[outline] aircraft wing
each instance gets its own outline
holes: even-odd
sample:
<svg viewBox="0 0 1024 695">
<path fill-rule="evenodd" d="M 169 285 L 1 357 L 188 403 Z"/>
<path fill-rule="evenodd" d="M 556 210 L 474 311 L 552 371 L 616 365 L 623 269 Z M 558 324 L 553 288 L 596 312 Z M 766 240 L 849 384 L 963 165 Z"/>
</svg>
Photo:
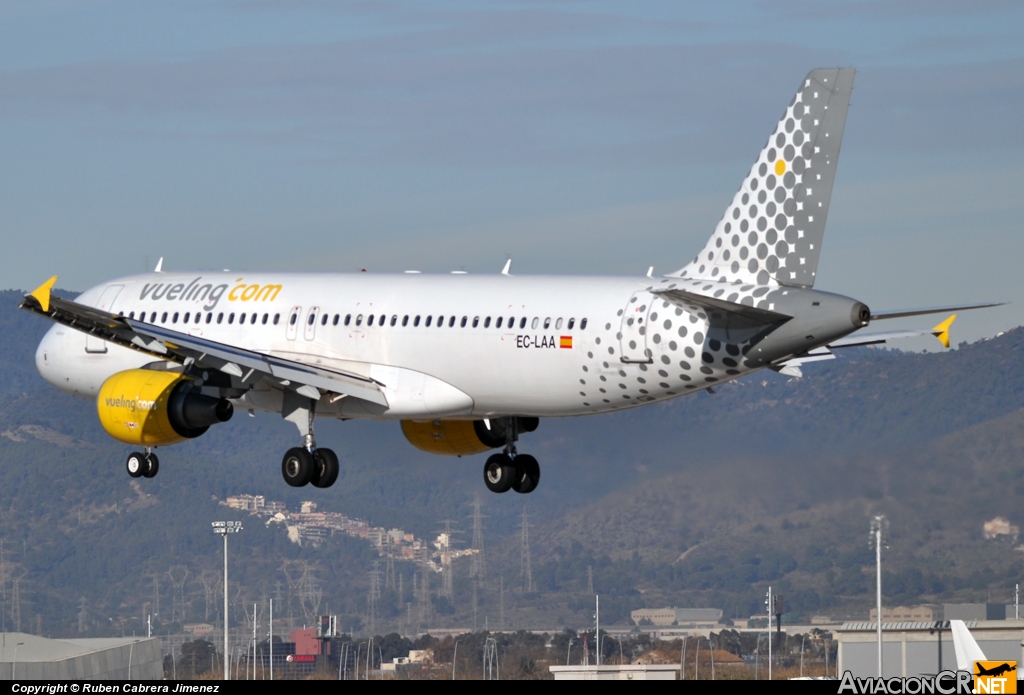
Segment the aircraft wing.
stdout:
<svg viewBox="0 0 1024 695">
<path fill-rule="evenodd" d="M 72 301 L 50 296 L 50 290 L 56 279 L 52 279 L 22 300 L 20 307 L 46 317 L 54 321 L 112 343 L 184 365 L 216 370 L 240 378 L 244 384 L 266 379 L 281 389 L 292 390 L 316 401 L 326 392 L 363 399 L 387 407 L 388 403 L 378 383 L 360 375 L 326 369 L 217 342 L 82 305 Z"/>
</svg>

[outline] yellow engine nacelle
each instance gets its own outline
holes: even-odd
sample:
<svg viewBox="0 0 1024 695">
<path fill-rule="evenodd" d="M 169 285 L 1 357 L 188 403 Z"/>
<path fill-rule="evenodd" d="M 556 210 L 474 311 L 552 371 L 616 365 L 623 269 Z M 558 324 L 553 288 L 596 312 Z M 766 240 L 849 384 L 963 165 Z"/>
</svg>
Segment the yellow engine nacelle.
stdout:
<svg viewBox="0 0 1024 695">
<path fill-rule="evenodd" d="M 490 421 L 490 428 L 482 421 L 452 420 L 414 421 L 404 419 L 401 423 L 403 433 L 409 442 L 418 449 L 434 454 L 460 456 L 482 453 L 490 449 L 504 446 L 506 442 L 506 417 Z M 536 429 L 538 422 L 537 418 L 517 418 L 519 432 L 531 432 Z"/>
<path fill-rule="evenodd" d="M 228 400 L 203 395 L 193 390 L 194 379 L 173 372 L 136 369 L 117 373 L 108 378 L 101 387 L 97 401 L 99 419 L 105 431 L 117 440 L 130 444 L 146 446 L 169 445 L 202 435 L 210 425 L 230 420 L 234 409 Z"/>
</svg>

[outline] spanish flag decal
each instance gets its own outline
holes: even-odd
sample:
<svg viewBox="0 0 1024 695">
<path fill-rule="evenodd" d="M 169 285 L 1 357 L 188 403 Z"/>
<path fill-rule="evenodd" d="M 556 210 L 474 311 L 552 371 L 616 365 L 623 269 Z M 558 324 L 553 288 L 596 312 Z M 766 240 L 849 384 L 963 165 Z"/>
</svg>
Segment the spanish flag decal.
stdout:
<svg viewBox="0 0 1024 695">
<path fill-rule="evenodd" d="M 571 349 L 573 346 L 573 341 L 571 336 L 561 336 L 559 346 L 561 348 L 566 348 Z"/>
</svg>

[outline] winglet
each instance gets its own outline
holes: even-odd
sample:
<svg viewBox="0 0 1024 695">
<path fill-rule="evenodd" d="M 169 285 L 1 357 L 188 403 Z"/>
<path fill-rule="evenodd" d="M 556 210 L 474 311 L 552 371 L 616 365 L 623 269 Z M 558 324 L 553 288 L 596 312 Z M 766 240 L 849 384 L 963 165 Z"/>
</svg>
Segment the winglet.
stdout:
<svg viewBox="0 0 1024 695">
<path fill-rule="evenodd" d="M 949 337 L 949 331 L 952 324 L 958 316 L 954 314 L 943 322 L 933 328 L 932 333 L 944 347 L 949 348 L 950 344 Z"/>
<path fill-rule="evenodd" d="M 51 290 L 57 279 L 57 276 L 53 276 L 46 282 L 40 286 L 29 295 L 38 301 L 44 313 L 48 313 L 50 300 Z"/>
</svg>

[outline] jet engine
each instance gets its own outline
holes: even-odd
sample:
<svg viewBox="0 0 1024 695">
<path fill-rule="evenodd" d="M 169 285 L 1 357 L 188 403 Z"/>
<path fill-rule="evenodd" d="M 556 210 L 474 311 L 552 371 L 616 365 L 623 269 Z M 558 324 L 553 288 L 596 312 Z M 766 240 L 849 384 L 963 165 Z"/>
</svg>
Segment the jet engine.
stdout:
<svg viewBox="0 0 1024 695">
<path fill-rule="evenodd" d="M 141 369 L 134 369 L 117 373 L 108 378 L 100 389 L 97 404 L 99 419 L 106 432 L 117 440 L 130 444 L 149 446 L 169 445 L 199 436 L 207 431 L 210 425 L 228 421 L 232 417 L 233 407 L 229 400 L 201 394 L 195 387 L 195 379 L 178 373 Z"/>
<path fill-rule="evenodd" d="M 421 450 L 432 454 L 460 456 L 482 453 L 488 450 L 505 446 L 511 418 L 503 417 L 488 421 L 450 420 L 416 421 L 404 419 L 401 423 L 403 434 L 412 445 Z M 539 418 L 517 417 L 516 422 L 518 432 L 532 432 L 538 427 Z"/>
</svg>

